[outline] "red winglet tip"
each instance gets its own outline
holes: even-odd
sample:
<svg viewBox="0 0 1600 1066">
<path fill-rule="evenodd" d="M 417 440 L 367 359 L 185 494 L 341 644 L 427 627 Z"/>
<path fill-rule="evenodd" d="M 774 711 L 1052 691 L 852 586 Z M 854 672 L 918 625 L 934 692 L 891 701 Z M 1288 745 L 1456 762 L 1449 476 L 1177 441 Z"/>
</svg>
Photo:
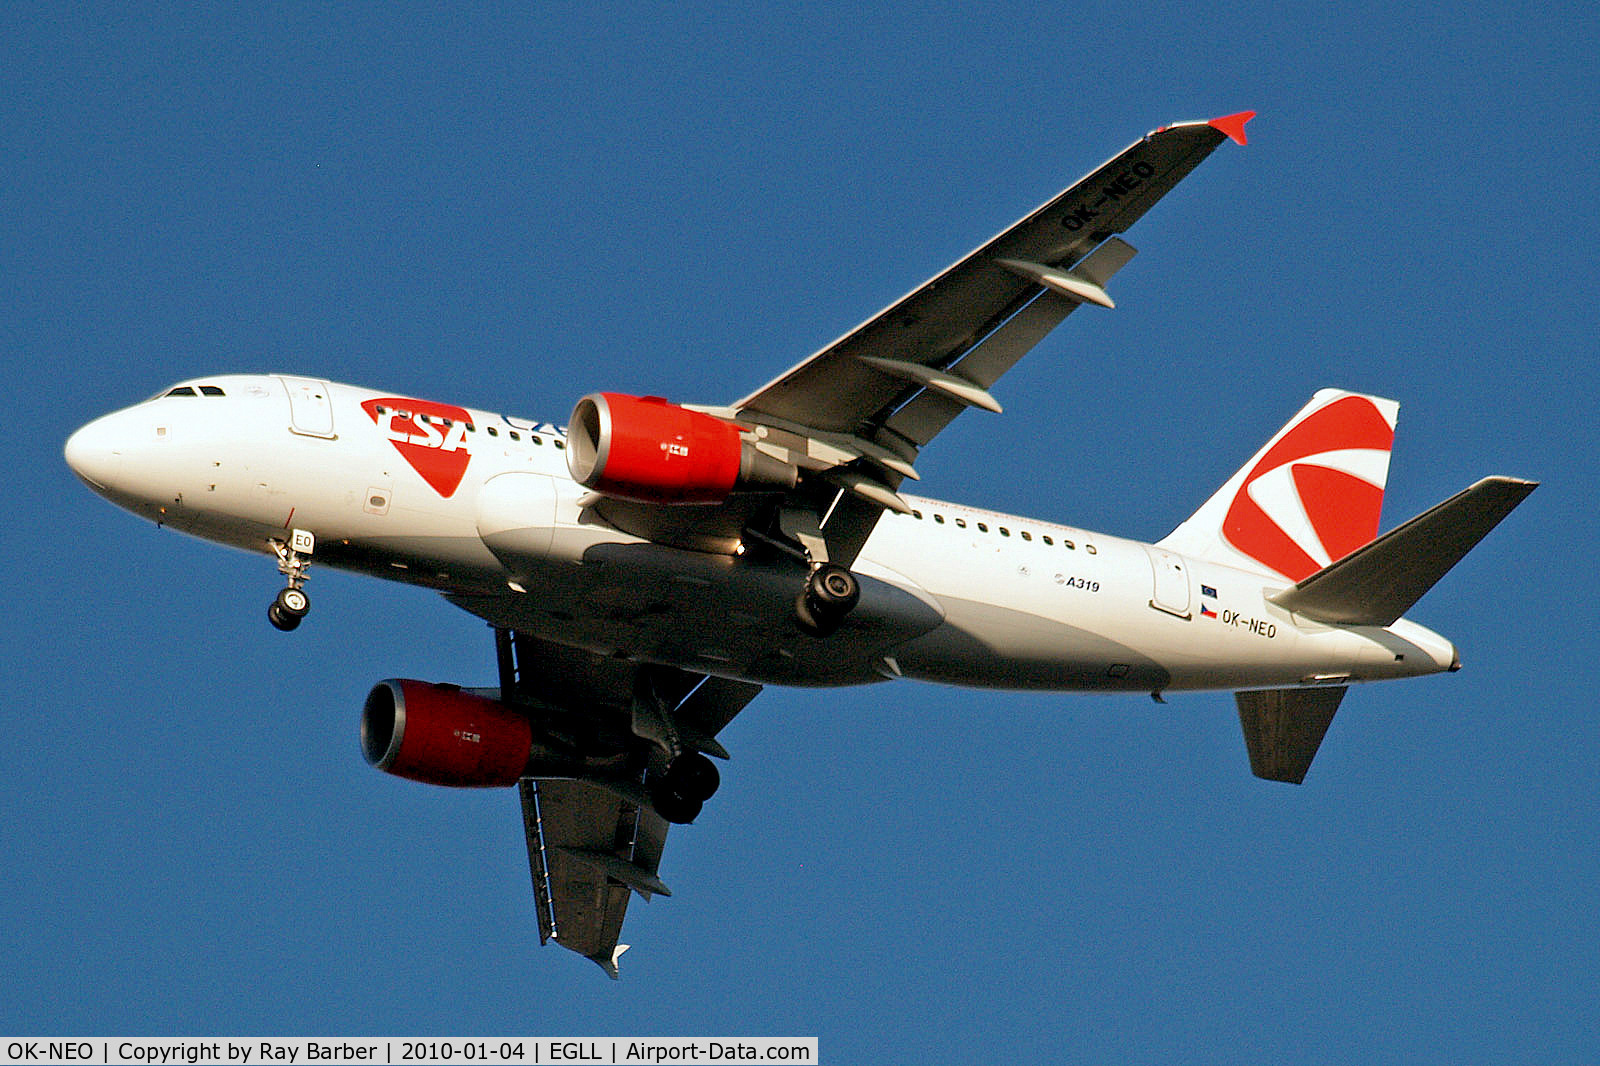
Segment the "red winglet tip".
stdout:
<svg viewBox="0 0 1600 1066">
<path fill-rule="evenodd" d="M 1240 145 L 1247 145 L 1245 125 L 1257 115 L 1255 111 L 1244 111 L 1238 113 L 1213 119 L 1207 124 L 1218 130 Z"/>
</svg>

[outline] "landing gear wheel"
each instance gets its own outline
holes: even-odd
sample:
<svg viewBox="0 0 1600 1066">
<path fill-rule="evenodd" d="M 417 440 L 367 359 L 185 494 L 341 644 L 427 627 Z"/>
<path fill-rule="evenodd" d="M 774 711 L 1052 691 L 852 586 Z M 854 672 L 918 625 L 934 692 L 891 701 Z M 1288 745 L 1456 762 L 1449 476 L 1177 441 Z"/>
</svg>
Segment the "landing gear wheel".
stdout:
<svg viewBox="0 0 1600 1066">
<path fill-rule="evenodd" d="M 858 580 L 848 569 L 834 564 L 823 564 L 814 570 L 796 599 L 795 608 L 796 623 L 802 631 L 817 637 L 824 637 L 835 631 L 859 600 L 860 589 Z"/>
<path fill-rule="evenodd" d="M 823 564 L 815 569 L 808 579 L 806 592 L 815 613 L 836 615 L 841 618 L 854 608 L 859 599 L 860 589 L 857 579 L 848 569 L 834 564 Z"/>
<path fill-rule="evenodd" d="M 309 598 L 302 588 L 288 587 L 280 591 L 276 598 L 274 606 L 282 613 L 298 619 L 304 617 L 309 610 Z"/>
<path fill-rule="evenodd" d="M 720 784 L 720 775 L 716 766 L 708 757 L 698 752 L 689 752 L 681 755 L 669 765 L 663 780 L 664 787 L 677 795 L 704 802 L 714 795 Z"/>
<path fill-rule="evenodd" d="M 269 620 L 274 627 L 285 632 L 294 630 L 301 622 L 303 615 L 293 614 L 286 611 L 275 601 L 268 609 Z"/>
<path fill-rule="evenodd" d="M 668 822 L 674 824 L 691 824 L 701 811 L 703 806 L 703 801 L 683 796 L 668 786 L 667 780 L 663 779 L 652 792 L 652 804 L 659 815 Z"/>
</svg>

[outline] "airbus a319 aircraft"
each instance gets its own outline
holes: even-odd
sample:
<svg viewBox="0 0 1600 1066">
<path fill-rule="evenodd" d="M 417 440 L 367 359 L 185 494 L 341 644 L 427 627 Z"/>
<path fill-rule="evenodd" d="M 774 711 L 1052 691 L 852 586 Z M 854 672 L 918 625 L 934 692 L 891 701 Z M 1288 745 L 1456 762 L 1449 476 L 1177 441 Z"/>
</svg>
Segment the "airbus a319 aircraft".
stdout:
<svg viewBox="0 0 1600 1066">
<path fill-rule="evenodd" d="M 969 407 L 999 413 L 993 385 L 1050 330 L 1079 307 L 1112 308 L 1106 284 L 1135 254 L 1120 235 L 1227 138 L 1244 143 L 1249 113 L 1159 128 L 901 299 L 746 397 L 718 407 L 598 391 L 577 401 L 566 427 L 310 378 L 259 374 L 196 378 L 84 426 L 66 442 L 66 460 L 82 480 L 113 503 L 161 525 L 275 558 L 285 584 L 267 613 L 278 630 L 293 630 L 306 615 L 312 562 L 431 588 L 493 625 L 500 683 L 490 690 L 394 679 L 378 682 L 364 703 L 360 737 L 367 760 L 387 773 L 449 787 L 516 786 L 520 792 L 540 935 L 593 960 L 615 978 L 628 896 L 668 895 L 658 871 L 669 824 L 690 823 L 718 788 L 722 729 L 765 685 L 840 686 L 909 679 L 1005 689 L 1133 691 L 1234 689 L 1252 771 L 1267 779 L 1301 782 L 1349 684 L 1458 670 L 1453 644 L 1401 615 L 1536 486 L 1526 480 L 1490 477 L 1379 537 L 1377 532 L 1398 404 L 1349 391 L 1321 390 L 1190 518 L 1155 545 L 909 494 L 921 449 Z"/>
</svg>

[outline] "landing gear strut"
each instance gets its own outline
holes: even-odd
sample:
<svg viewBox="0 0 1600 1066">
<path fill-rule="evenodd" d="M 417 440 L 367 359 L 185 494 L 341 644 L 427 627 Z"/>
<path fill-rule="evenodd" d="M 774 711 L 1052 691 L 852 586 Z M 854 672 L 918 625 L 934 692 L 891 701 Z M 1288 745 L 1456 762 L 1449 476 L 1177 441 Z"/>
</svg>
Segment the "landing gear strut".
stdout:
<svg viewBox="0 0 1600 1066">
<path fill-rule="evenodd" d="M 279 559 L 278 571 L 285 576 L 288 585 L 281 590 L 268 609 L 269 620 L 274 627 L 285 632 L 295 630 L 308 612 L 310 605 L 309 597 L 303 588 L 315 543 L 314 535 L 308 531 L 295 529 L 289 543 L 274 539 L 268 542 Z"/>
</svg>

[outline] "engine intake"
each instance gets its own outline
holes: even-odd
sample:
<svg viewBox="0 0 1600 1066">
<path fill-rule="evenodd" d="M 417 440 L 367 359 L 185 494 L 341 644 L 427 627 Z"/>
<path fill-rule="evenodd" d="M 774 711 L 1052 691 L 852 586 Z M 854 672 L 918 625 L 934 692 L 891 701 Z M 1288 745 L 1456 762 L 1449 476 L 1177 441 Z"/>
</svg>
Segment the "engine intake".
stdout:
<svg viewBox="0 0 1600 1066">
<path fill-rule="evenodd" d="M 524 773 L 532 756 L 533 736 L 529 719 L 498 702 L 454 688 L 412 680 L 380 681 L 367 696 L 362 714 L 361 735 L 363 754 L 371 765 L 390 774 L 431 784 L 461 787 L 503 787 L 515 784 Z"/>
<path fill-rule="evenodd" d="M 613 393 L 593 393 L 579 400 L 570 419 L 567 455 L 570 473 L 580 484 L 616 498 L 652 503 L 683 504 L 711 504 L 723 502 L 735 489 L 786 489 L 795 486 L 798 471 L 787 463 L 766 454 L 741 437 L 737 426 L 720 418 L 687 409 L 657 397 L 638 397 Z"/>
</svg>

